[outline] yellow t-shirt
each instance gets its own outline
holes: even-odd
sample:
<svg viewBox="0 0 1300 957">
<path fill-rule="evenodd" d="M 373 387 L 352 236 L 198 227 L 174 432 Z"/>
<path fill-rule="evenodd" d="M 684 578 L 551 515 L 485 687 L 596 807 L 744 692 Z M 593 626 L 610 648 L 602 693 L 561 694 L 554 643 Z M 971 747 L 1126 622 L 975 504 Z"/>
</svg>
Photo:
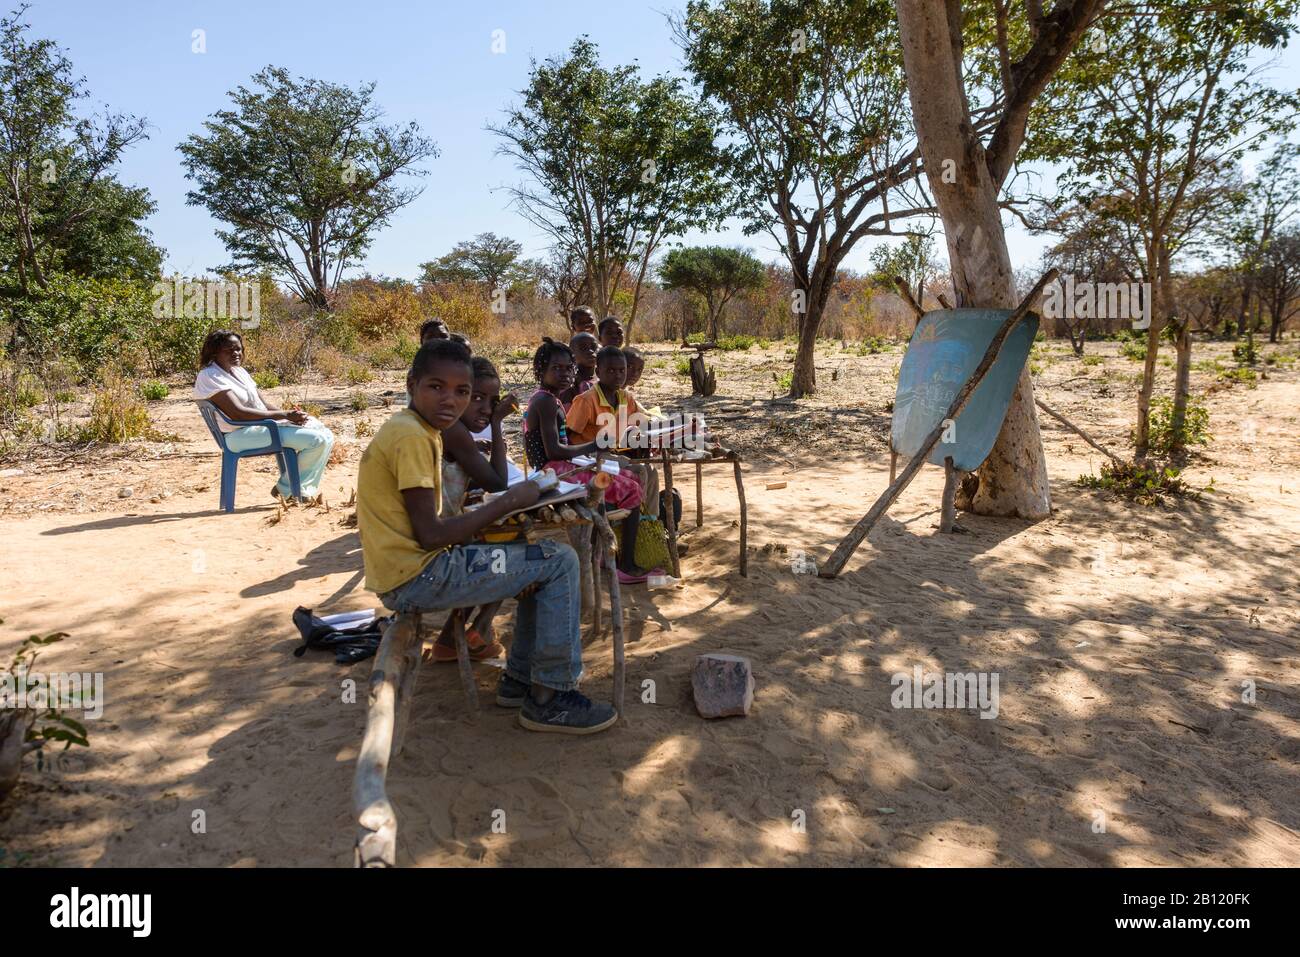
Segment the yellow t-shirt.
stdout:
<svg viewBox="0 0 1300 957">
<path fill-rule="evenodd" d="M 392 416 L 378 431 L 363 454 L 359 467 L 357 487 L 357 515 L 366 576 L 366 587 L 381 595 L 414 579 L 443 549 L 425 550 L 416 540 L 402 493 L 403 488 L 433 488 L 439 514 L 442 508 L 442 484 L 440 468 L 442 445 L 440 432 L 429 425 L 413 410 L 405 407 Z"/>
</svg>

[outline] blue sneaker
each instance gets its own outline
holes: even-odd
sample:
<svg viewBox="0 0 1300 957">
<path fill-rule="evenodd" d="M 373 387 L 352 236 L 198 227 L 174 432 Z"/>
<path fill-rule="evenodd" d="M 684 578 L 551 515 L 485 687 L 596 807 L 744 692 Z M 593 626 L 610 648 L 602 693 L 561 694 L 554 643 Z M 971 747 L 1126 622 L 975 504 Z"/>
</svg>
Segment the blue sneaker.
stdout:
<svg viewBox="0 0 1300 957">
<path fill-rule="evenodd" d="M 496 702 L 499 706 L 507 708 L 518 708 L 522 707 L 530 689 L 530 685 L 520 681 L 503 672 L 499 681 L 496 694 Z"/>
<path fill-rule="evenodd" d="M 582 735 L 594 733 L 607 729 L 617 721 L 618 715 L 610 704 L 594 702 L 577 691 L 556 692 L 545 705 L 539 705 L 529 693 L 523 703 L 519 717 L 519 724 L 528 730 Z"/>
</svg>

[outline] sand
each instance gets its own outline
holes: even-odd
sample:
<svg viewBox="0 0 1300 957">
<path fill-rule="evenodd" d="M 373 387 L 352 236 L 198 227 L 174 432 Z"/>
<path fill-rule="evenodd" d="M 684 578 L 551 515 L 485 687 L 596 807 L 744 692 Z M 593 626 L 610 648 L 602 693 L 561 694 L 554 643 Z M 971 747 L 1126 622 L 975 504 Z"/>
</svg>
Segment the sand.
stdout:
<svg viewBox="0 0 1300 957">
<path fill-rule="evenodd" d="M 687 581 L 679 590 L 628 589 L 628 716 L 617 728 L 589 739 L 529 734 L 490 701 L 496 668 L 476 667 L 484 711 L 477 727 L 467 720 L 454 666 L 423 668 L 406 749 L 389 771 L 403 865 L 1177 865 L 1290 866 L 1300 865 L 1300 625 L 1296 564 L 1300 530 L 1296 371 L 1209 395 L 1214 444 L 1191 460 L 1187 480 L 1217 491 L 1177 510 L 1134 508 L 1072 484 L 1101 458 L 1050 420 L 1044 426 L 1055 511 L 1038 524 L 962 515 L 970 535 L 937 534 L 941 470 L 925 468 L 835 582 L 793 573 L 796 549 L 822 560 L 888 482 L 885 436 L 897 354 L 859 357 L 828 346 L 818 363 L 827 391 L 797 406 L 770 402 L 770 373 L 788 363 L 780 348 L 720 359 L 716 428 L 747 454 L 751 577 L 736 574 L 737 508 L 729 474 L 706 471 L 705 525 L 694 529 L 692 470 L 685 470 Z M 0 479 L 1 659 L 28 633 L 65 630 L 72 636 L 42 655 L 44 668 L 105 673 L 106 713 L 90 726 L 91 743 L 38 771 L 29 758 L 21 786 L 0 808 L 0 843 L 9 864 L 90 866 L 351 865 L 350 779 L 364 726 L 369 661 L 343 668 L 322 652 L 295 659 L 294 606 L 334 612 L 375 606 L 361 585 L 359 540 L 344 524 L 360 446 L 356 422 L 381 422 L 399 386 L 396 374 L 366 387 L 374 406 L 360 416 L 347 411 L 343 388 L 311 387 L 344 448 L 325 480 L 331 511 L 294 509 L 275 525 L 261 459 L 242 468 L 236 514 L 218 513 L 216 449 L 180 393 L 154 414 L 178 441 L 18 464 L 25 474 Z M 1137 364 L 1113 355 L 1087 369 L 1055 345 L 1039 378 L 1043 398 L 1108 443 L 1122 449 Z M 996 720 L 969 709 L 895 709 L 891 676 L 919 665 L 928 671 L 997 673 L 1001 700 Z M 712 650 L 749 656 L 758 684 L 751 715 L 707 722 L 695 714 L 688 683 L 693 657 Z M 606 697 L 612 686 L 609 636 L 587 644 L 585 690 Z M 660 362 L 642 390 L 653 403 L 680 397 L 683 380 Z M 505 373 L 522 385 L 522 362 Z M 498 620 L 508 638 L 511 605 Z"/>
</svg>

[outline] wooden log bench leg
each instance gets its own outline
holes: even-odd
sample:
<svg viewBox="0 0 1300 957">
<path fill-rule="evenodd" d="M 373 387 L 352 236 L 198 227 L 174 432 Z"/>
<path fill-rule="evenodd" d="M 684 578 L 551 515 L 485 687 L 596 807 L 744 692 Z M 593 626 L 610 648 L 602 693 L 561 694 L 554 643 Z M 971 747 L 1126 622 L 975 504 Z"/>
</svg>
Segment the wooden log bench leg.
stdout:
<svg viewBox="0 0 1300 957">
<path fill-rule="evenodd" d="M 747 550 L 747 505 L 744 491 L 740 457 L 736 456 L 733 460 L 734 475 L 736 484 L 740 515 L 739 569 L 742 577 L 748 577 Z"/>
<path fill-rule="evenodd" d="M 404 705 L 402 699 L 404 672 L 411 659 L 410 651 L 414 647 L 417 665 L 420 649 L 416 623 L 412 615 L 398 615 L 385 631 L 373 664 L 369 685 L 367 722 L 365 735 L 358 756 L 353 785 L 353 804 L 359 827 L 355 845 L 354 862 L 357 867 L 395 866 L 396 830 L 397 825 L 395 812 L 386 794 L 385 785 L 389 762 L 394 753 L 396 717 Z"/>
<path fill-rule="evenodd" d="M 594 546 L 600 563 L 608 573 L 613 650 L 613 706 L 621 718 L 624 712 L 625 666 L 623 619 L 620 588 L 614 550 L 615 534 L 606 516 L 597 512 L 595 517 L 594 529 L 598 537 Z"/>
<path fill-rule="evenodd" d="M 695 466 L 696 516 L 695 524 L 697 528 L 702 527 L 703 523 L 702 480 L 702 465 L 697 462 Z"/>
<path fill-rule="evenodd" d="M 944 461 L 945 481 L 942 497 L 939 530 L 943 533 L 950 533 L 954 531 L 956 516 L 955 500 L 958 472 L 953 465 L 953 456 L 947 456 Z"/>
<path fill-rule="evenodd" d="M 451 614 L 452 631 L 456 649 L 458 667 L 466 699 L 466 703 L 472 720 L 476 722 L 479 714 L 477 691 L 471 660 L 469 656 L 465 631 L 465 620 L 468 609 L 454 609 Z"/>
<path fill-rule="evenodd" d="M 664 450 L 662 458 L 664 478 L 665 523 L 668 539 L 669 550 L 674 577 L 681 578 L 680 563 L 677 545 L 677 531 L 673 503 L 673 473 L 672 466 L 667 450 Z"/>
</svg>

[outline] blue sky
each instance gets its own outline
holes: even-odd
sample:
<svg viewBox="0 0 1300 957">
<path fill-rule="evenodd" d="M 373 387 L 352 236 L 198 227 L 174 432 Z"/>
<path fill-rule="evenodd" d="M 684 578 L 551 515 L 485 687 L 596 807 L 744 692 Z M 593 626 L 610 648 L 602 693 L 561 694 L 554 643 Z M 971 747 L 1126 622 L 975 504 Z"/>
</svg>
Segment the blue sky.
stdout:
<svg viewBox="0 0 1300 957">
<path fill-rule="evenodd" d="M 220 2 L 180 0 L 38 0 L 26 15 L 36 34 L 57 40 L 86 79 L 96 110 L 106 107 L 148 118 L 151 139 L 129 151 L 119 170 L 121 180 L 148 187 L 159 209 L 147 224 L 167 253 L 166 269 L 197 276 L 227 261 L 214 231 L 218 224 L 202 209 L 185 205 L 187 186 L 175 147 L 212 113 L 228 105 L 227 92 L 270 63 L 294 73 L 352 85 L 375 80 L 377 100 L 393 123 L 414 120 L 437 142 L 442 155 L 428 163 L 423 194 L 378 235 L 363 266 L 372 273 L 415 278 L 419 264 L 448 251 L 456 242 L 488 230 L 520 240 L 528 255 L 542 255 L 547 239 L 510 208 L 502 187 L 519 180 L 510 160 L 495 154 L 497 139 L 485 129 L 526 83 L 531 58 L 544 59 L 564 50 L 584 32 L 598 44 L 606 64 L 637 61 L 647 74 L 681 70 L 665 14 L 681 6 L 677 1 L 574 0 L 456 3 L 385 0 L 227 0 Z M 765 260 L 778 258 L 773 242 L 765 234 L 746 238 L 738 228 L 709 236 L 710 241 L 750 246 Z M 1028 267 L 1043 245 L 1014 227 L 1009 234 L 1013 264 Z M 864 269 L 872 242 L 861 243 L 845 265 Z M 1300 60 L 1294 48 L 1285 54 L 1285 72 L 1300 76 Z M 206 53 L 192 52 L 195 29 L 205 30 Z M 491 52 L 495 30 L 504 30 L 506 52 Z"/>
</svg>

